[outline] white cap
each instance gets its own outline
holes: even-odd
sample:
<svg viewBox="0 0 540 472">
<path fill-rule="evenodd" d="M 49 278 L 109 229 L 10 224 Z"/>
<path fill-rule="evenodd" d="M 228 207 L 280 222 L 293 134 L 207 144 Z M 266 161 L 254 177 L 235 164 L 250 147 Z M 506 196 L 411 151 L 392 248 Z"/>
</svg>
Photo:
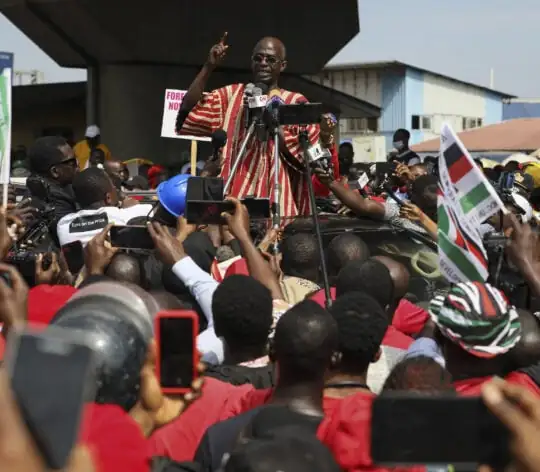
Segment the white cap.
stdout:
<svg viewBox="0 0 540 472">
<path fill-rule="evenodd" d="M 533 215 L 533 210 L 530 204 L 527 199 L 523 196 L 513 191 L 512 195 L 515 205 L 523 211 L 522 218 L 523 223 L 527 223 L 532 219 Z"/>
<path fill-rule="evenodd" d="M 100 128 L 96 125 L 91 125 L 89 126 L 88 126 L 85 133 L 85 137 L 90 138 L 94 138 L 102 133 L 100 133 Z"/>
</svg>

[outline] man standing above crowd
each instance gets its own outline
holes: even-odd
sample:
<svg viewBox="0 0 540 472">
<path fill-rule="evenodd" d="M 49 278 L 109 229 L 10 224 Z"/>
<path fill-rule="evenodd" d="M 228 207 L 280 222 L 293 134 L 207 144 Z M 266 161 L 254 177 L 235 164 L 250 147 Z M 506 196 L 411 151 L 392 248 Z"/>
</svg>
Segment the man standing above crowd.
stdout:
<svg viewBox="0 0 540 472">
<path fill-rule="evenodd" d="M 393 136 L 393 146 L 397 153 L 393 155 L 391 160 L 410 166 L 420 164 L 421 160 L 419 156 L 413 151 L 409 148 L 410 134 L 409 130 L 403 129 L 397 129 Z"/>
<path fill-rule="evenodd" d="M 101 143 L 101 136 L 100 128 L 96 125 L 91 125 L 87 127 L 85 134 L 85 139 L 77 143 L 73 148 L 78 164 L 80 170 L 86 169 L 89 165 L 90 157 L 93 151 L 98 150 L 102 151 L 105 160 L 111 160 L 111 153 L 107 146 Z"/>
<path fill-rule="evenodd" d="M 203 94 L 207 81 L 214 70 L 224 59 L 229 47 L 226 43 L 227 32 L 220 42 L 211 49 L 206 63 L 189 88 L 183 100 L 176 122 L 176 130 L 179 134 L 209 136 L 218 128 L 226 131 L 228 138 L 223 150 L 221 176 L 227 180 L 241 144 L 246 135 L 244 106 L 245 84 L 233 84 L 215 90 L 207 94 Z M 279 174 L 279 184 L 281 188 L 280 204 L 282 216 L 292 216 L 309 213 L 309 201 L 306 182 L 303 173 L 303 164 L 298 135 L 299 127 L 283 126 L 279 128 L 279 143 L 281 163 Z M 230 194 L 240 198 L 250 195 L 261 198 L 273 198 L 274 184 L 274 139 L 270 135 L 265 143 L 253 136 L 233 178 Z M 279 97 L 284 104 L 297 104 L 307 102 L 306 98 L 300 94 L 282 89 L 278 86 L 278 78 L 287 66 L 285 46 L 278 38 L 266 37 L 258 42 L 253 51 L 251 62 L 254 82 L 265 84 L 269 89 L 268 93 Z M 319 136 L 319 126 L 308 126 L 310 143 L 315 143 Z"/>
</svg>

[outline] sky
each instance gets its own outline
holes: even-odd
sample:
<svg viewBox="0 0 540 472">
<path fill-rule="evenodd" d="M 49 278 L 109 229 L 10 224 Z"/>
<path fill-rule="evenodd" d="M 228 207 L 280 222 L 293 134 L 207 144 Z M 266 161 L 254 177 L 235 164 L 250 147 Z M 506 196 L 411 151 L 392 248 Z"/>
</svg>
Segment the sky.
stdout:
<svg viewBox="0 0 540 472">
<path fill-rule="evenodd" d="M 494 89 L 524 97 L 540 97 L 540 63 L 537 52 L 538 34 L 538 19 L 540 15 L 540 2 L 536 0 L 454 0 L 450 1 L 430 0 L 359 0 L 360 26 L 361 31 L 330 63 L 396 60 L 481 85 L 490 86 L 490 69 L 494 69 Z M 46 82 L 54 82 L 84 80 L 86 75 L 83 70 L 61 68 L 19 30 L 0 14 L 0 50 L 13 52 L 15 56 L 15 69 L 20 70 L 37 69 L 44 72 Z"/>
</svg>

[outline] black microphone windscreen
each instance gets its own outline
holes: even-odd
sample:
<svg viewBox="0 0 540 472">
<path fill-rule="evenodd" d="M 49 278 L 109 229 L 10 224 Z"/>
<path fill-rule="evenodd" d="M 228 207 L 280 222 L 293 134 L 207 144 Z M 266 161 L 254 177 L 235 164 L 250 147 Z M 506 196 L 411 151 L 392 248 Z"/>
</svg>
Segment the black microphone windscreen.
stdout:
<svg viewBox="0 0 540 472">
<path fill-rule="evenodd" d="M 260 89 L 262 93 L 262 95 L 266 95 L 267 94 L 269 90 L 269 86 L 267 84 L 261 83 L 257 83 L 256 82 L 255 87 Z"/>
<path fill-rule="evenodd" d="M 211 142 L 212 146 L 214 149 L 218 149 L 222 147 L 226 144 L 227 140 L 227 136 L 226 132 L 222 129 L 217 129 L 212 133 Z"/>
</svg>

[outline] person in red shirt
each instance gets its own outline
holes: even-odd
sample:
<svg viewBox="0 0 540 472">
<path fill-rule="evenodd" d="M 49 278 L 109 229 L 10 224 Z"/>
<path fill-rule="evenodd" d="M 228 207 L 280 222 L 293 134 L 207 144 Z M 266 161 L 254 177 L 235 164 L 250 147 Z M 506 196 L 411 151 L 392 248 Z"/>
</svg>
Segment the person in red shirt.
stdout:
<svg viewBox="0 0 540 472">
<path fill-rule="evenodd" d="M 521 384 L 540 397 L 540 389 L 530 376 L 523 372 L 512 371 L 512 357 L 507 355 L 518 343 L 523 333 L 517 310 L 509 304 L 502 292 L 488 284 L 477 282 L 459 283 L 452 287 L 447 295 L 437 297 L 430 303 L 429 314 L 440 332 L 439 341 L 446 363 L 446 367 L 453 377 L 456 390 L 460 395 L 477 395 L 481 393 L 482 385 L 496 376 L 504 377 L 508 382 Z"/>
<path fill-rule="evenodd" d="M 410 273 L 404 265 L 387 256 L 375 256 L 374 258 L 384 264 L 389 271 L 394 284 L 394 294 L 393 301 L 388 311 L 389 313 L 393 314 L 391 323 L 393 327 L 400 332 L 409 336 L 417 335 L 423 328 L 429 318 L 429 314 L 424 310 L 404 298 L 408 291 L 410 279 Z"/>
</svg>

